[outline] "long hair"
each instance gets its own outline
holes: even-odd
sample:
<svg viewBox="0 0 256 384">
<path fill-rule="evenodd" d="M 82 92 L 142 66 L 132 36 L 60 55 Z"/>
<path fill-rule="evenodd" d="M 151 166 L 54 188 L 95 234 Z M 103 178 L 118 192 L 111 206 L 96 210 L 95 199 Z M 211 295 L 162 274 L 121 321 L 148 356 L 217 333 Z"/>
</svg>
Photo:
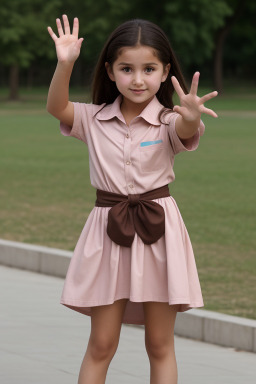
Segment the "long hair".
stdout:
<svg viewBox="0 0 256 384">
<path fill-rule="evenodd" d="M 169 62 L 171 66 L 167 79 L 161 85 L 156 95 L 159 101 L 164 107 L 172 109 L 174 105 L 173 98 L 174 88 L 171 79 L 173 75 L 177 78 L 184 93 L 188 93 L 184 78 L 177 59 L 166 35 L 156 24 L 142 19 L 133 19 L 122 24 L 114 30 L 106 42 L 102 50 L 95 68 L 93 76 L 92 89 L 92 102 L 99 105 L 103 103 L 111 104 L 120 93 L 116 86 L 115 82 L 111 81 L 106 71 L 105 64 L 107 61 L 112 66 L 118 56 L 119 50 L 124 47 L 132 47 L 140 45 L 153 48 L 158 58 L 165 67 Z"/>
</svg>

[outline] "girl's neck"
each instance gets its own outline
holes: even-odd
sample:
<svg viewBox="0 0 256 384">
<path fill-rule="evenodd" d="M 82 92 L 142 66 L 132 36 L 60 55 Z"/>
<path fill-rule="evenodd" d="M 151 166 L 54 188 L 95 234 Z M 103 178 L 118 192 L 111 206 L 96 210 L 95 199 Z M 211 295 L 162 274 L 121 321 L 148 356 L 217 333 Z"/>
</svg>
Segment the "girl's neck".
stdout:
<svg viewBox="0 0 256 384">
<path fill-rule="evenodd" d="M 136 117 L 141 114 L 141 113 L 150 102 L 152 99 L 152 98 L 142 103 L 134 103 L 131 101 L 124 98 L 123 98 L 121 103 L 120 108 L 122 114 L 125 120 L 127 125 L 129 125 L 132 120 Z"/>
</svg>

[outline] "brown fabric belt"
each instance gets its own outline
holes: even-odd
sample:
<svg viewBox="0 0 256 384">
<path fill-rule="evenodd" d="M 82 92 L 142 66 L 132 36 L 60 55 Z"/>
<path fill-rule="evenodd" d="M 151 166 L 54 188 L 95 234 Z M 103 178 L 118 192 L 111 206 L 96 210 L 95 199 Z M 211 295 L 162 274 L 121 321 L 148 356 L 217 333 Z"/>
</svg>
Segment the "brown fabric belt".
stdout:
<svg viewBox="0 0 256 384">
<path fill-rule="evenodd" d="M 116 244 L 127 247 L 131 247 L 136 232 L 145 244 L 151 244 L 157 241 L 165 232 L 165 215 L 163 207 L 157 203 L 151 200 L 170 196 L 168 185 L 152 190 L 142 194 L 133 194 L 125 195 L 99 190 L 97 190 L 97 199 L 94 206 L 101 207 L 112 207 L 109 211 L 108 215 L 107 234 Z"/>
</svg>

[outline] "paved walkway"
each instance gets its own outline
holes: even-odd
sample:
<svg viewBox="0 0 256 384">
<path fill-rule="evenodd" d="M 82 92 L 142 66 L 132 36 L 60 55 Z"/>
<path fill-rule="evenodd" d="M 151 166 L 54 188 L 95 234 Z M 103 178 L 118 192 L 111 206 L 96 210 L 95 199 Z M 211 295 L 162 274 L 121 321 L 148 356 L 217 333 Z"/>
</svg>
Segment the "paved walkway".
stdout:
<svg viewBox="0 0 256 384">
<path fill-rule="evenodd" d="M 0 384 L 77 384 L 77 380 L 81 362 L 87 345 L 90 329 L 90 318 L 75 312 L 59 304 L 64 279 L 38 274 L 31 272 L 0 266 Z M 256 384 L 256 354 L 234 350 L 191 340 L 176 337 L 175 341 L 179 375 L 179 384 Z M 144 345 L 144 329 L 123 325 L 118 350 L 110 365 L 106 384 L 149 384 L 149 365 Z"/>
</svg>

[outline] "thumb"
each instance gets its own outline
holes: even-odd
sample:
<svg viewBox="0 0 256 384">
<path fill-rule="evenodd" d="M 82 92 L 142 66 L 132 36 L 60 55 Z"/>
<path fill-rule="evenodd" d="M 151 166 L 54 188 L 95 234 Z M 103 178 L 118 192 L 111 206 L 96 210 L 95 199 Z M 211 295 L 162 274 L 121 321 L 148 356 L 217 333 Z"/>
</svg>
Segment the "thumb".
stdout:
<svg viewBox="0 0 256 384">
<path fill-rule="evenodd" d="M 178 113 L 181 114 L 181 107 L 179 106 L 174 106 L 173 109 L 173 111 Z"/>
<path fill-rule="evenodd" d="M 79 39 L 78 39 L 76 43 L 78 49 L 79 48 L 80 50 L 83 41 L 84 39 L 85 38 L 81 38 Z"/>
</svg>

